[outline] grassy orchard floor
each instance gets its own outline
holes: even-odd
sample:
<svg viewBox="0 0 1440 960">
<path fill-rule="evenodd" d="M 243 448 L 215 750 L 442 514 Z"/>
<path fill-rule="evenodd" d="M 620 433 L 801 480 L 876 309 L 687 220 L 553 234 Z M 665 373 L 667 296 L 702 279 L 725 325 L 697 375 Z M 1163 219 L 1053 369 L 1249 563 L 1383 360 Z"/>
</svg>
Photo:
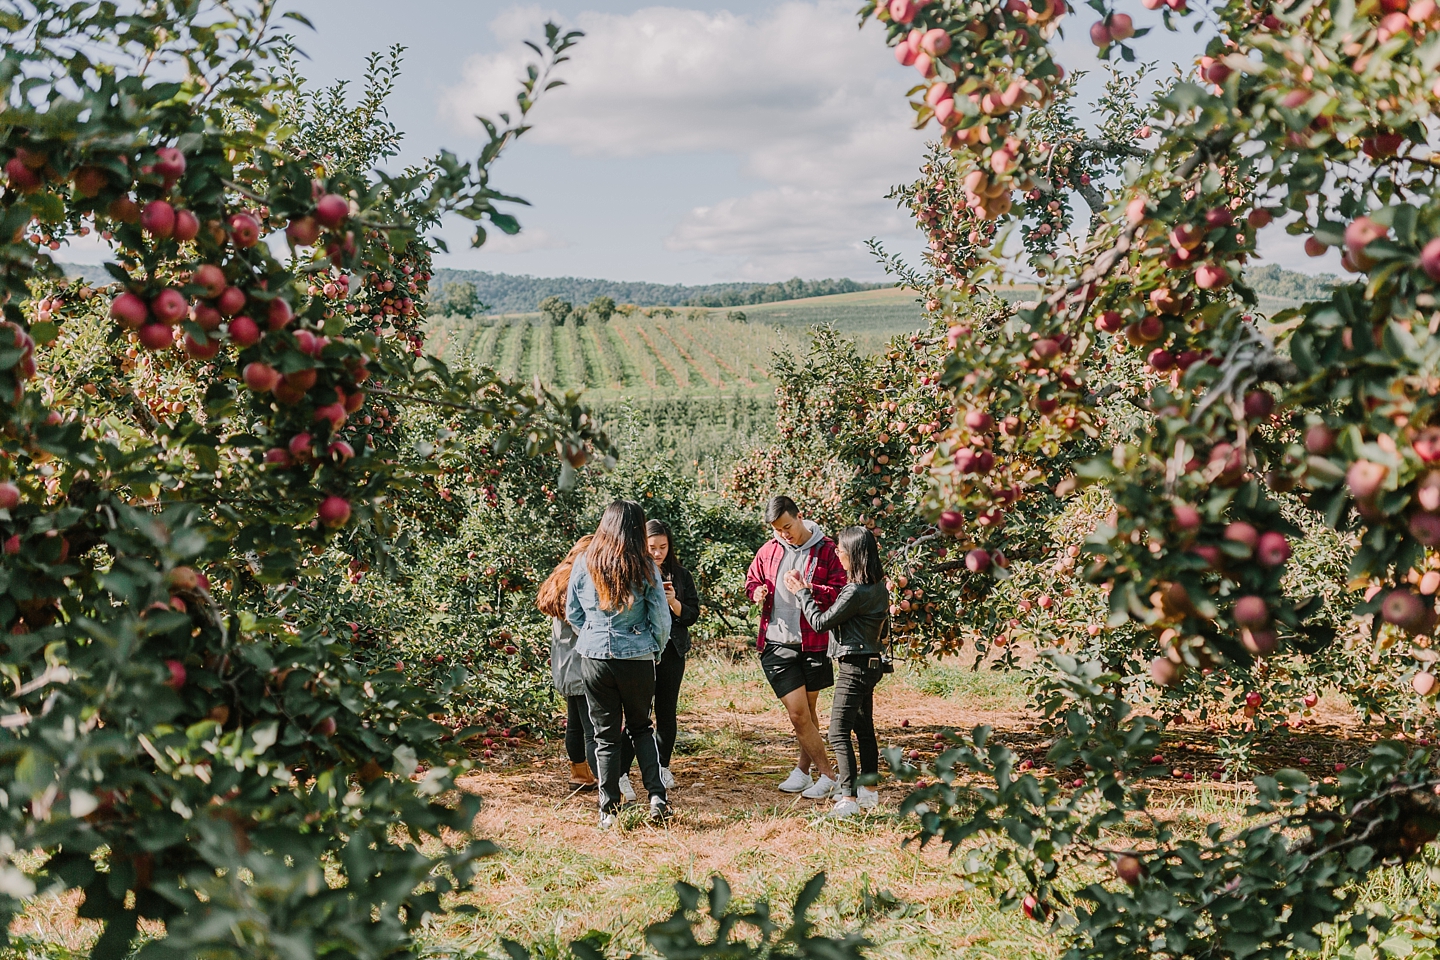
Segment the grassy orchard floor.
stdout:
<svg viewBox="0 0 1440 960">
<path fill-rule="evenodd" d="M 614 833 L 597 830 L 594 793 L 572 795 L 565 785 L 567 767 L 562 744 L 519 741 L 463 783 L 485 799 L 476 832 L 497 842 L 504 852 L 484 862 L 479 881 L 463 899 L 479 912 L 448 918 L 426 932 L 439 956 L 498 955 L 501 936 L 540 947 L 539 957 L 593 930 L 625 952 L 643 949 L 643 928 L 674 910 L 673 883 L 683 880 L 702 887 L 713 873 L 724 873 L 741 903 L 765 896 L 778 908 L 789 903 L 809 876 L 823 869 L 830 881 L 813 917 L 824 932 L 838 934 L 865 925 L 877 958 L 1050 958 L 1058 955 L 1058 940 L 1016 911 L 1001 912 L 986 893 L 966 891 L 959 864 L 937 845 L 925 850 L 901 845 L 915 825 L 893 815 L 905 787 L 883 783 L 881 812 L 844 823 L 824 818 L 829 803 L 784 795 L 773 789 L 794 763 L 789 728 L 751 653 L 738 658 L 713 653 L 691 657 L 681 703 L 685 752 L 671 763 L 681 785 L 671 796 L 678 815 L 669 828 L 653 828 L 634 810 Z M 1023 675 L 972 671 L 956 662 L 902 669 L 877 689 L 876 718 L 882 746 L 899 745 L 933 756 L 935 732 L 989 723 L 999 738 L 1040 764 L 1045 744 L 1026 705 L 1028 694 Z M 1247 794 L 1239 787 L 1208 782 L 1216 732 L 1190 731 L 1165 742 L 1166 765 L 1194 775 L 1194 783 L 1172 777 L 1154 781 L 1154 804 L 1198 835 L 1211 818 L 1238 824 Z M 11 928 L 25 938 L 18 949 L 0 950 L 0 960 L 63 960 L 86 955 L 99 933 L 98 924 L 75 918 L 79 896 L 39 898 Z M 1327 697 L 1305 732 L 1280 734 L 1268 747 L 1262 766 L 1297 765 L 1304 756 L 1315 775 L 1362 755 L 1372 732 L 1357 728 L 1338 704 Z M 1437 893 L 1421 867 L 1383 873 L 1362 892 L 1362 899 L 1389 903 Z M 884 891 L 902 904 L 869 901 Z"/>
<path fill-rule="evenodd" d="M 742 903 L 764 896 L 775 905 L 788 904 L 808 877 L 823 869 L 830 878 L 816 918 L 824 932 L 837 934 L 864 924 L 880 958 L 978 957 L 1044 958 L 1058 955 L 1057 941 L 1018 912 L 1000 912 L 987 894 L 965 890 L 960 867 L 942 848 L 901 847 L 914 825 L 893 815 L 904 788 L 892 781 L 882 786 L 881 813 L 839 824 L 822 816 L 830 804 L 781 794 L 773 788 L 794 764 L 789 727 L 751 655 L 735 661 L 714 654 L 692 658 L 681 699 L 681 728 L 690 740 L 671 765 L 681 785 L 671 796 L 678 816 L 668 828 L 650 827 L 636 807 L 613 834 L 596 830 L 595 794 L 571 794 L 565 785 L 567 768 L 561 744 L 522 744 L 464 783 L 486 800 L 477 828 L 505 849 L 483 868 L 482 880 L 464 900 L 479 913 L 446 921 L 430 934 L 436 946 L 493 952 L 499 938 L 558 945 L 598 930 L 625 951 L 642 949 L 644 928 L 674 910 L 673 883 L 682 880 L 702 887 L 713 873 L 724 874 Z M 949 663 L 900 671 L 877 688 L 876 718 L 882 747 L 899 744 L 933 756 L 936 731 L 990 724 L 1003 740 L 1040 764 L 1045 743 L 1026 707 L 1028 692 L 1020 674 L 991 673 Z M 1198 832 L 1215 816 L 1237 824 L 1246 800 L 1240 787 L 1209 782 L 1216 734 L 1200 731 L 1165 742 L 1166 764 L 1196 778 L 1155 781 L 1155 804 Z M 1305 732 L 1281 734 L 1266 752 L 1265 766 L 1294 765 L 1304 756 L 1317 774 L 1364 754 L 1365 742 L 1327 700 Z M 1393 872 L 1376 881 L 1366 896 L 1395 901 L 1413 881 Z M 865 903 L 883 890 L 907 907 Z"/>
</svg>

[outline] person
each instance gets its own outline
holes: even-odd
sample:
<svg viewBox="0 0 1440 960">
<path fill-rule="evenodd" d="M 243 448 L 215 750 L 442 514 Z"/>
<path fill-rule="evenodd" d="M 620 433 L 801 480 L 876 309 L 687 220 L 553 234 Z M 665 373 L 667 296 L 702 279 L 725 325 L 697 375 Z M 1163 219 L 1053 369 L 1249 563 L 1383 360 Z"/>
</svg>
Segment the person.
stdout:
<svg viewBox="0 0 1440 960">
<path fill-rule="evenodd" d="M 661 571 L 666 598 L 672 617 L 670 640 L 656 668 L 654 719 L 662 780 L 668 791 L 676 786 L 670 766 L 678 730 L 678 700 L 686 666 L 686 658 L 691 647 L 688 630 L 699 619 L 699 599 L 692 575 L 679 563 L 674 551 L 672 530 L 663 520 L 651 519 L 646 524 L 647 550 Z M 622 767 L 626 772 L 620 782 L 621 793 L 629 800 L 635 797 L 628 775 L 633 759 L 628 740 L 622 741 Z"/>
<path fill-rule="evenodd" d="M 636 502 L 618 500 L 606 507 L 588 550 L 574 563 L 567 591 L 566 617 L 577 633 L 576 650 L 581 656 L 581 669 L 594 733 L 601 829 L 613 828 L 620 805 L 621 735 L 629 736 L 650 801 L 650 817 L 656 821 L 667 820 L 670 814 L 666 790 L 659 773 L 659 760 L 649 712 L 655 688 L 655 667 L 669 639 L 672 619 L 658 568 L 646 550 L 644 509 Z"/>
<path fill-rule="evenodd" d="M 817 631 L 805 618 L 794 593 L 783 584 L 785 572 L 797 569 L 809 586 L 818 610 L 832 604 L 846 580 L 832 541 L 819 525 L 804 520 L 792 498 L 777 495 L 768 502 L 764 516 L 774 535 L 755 555 L 747 574 L 746 594 L 762 608 L 757 642 L 763 671 L 787 712 L 798 741 L 797 765 L 778 788 L 816 800 L 830 796 L 835 784 L 821 735 L 817 708 L 818 692 L 833 685 L 833 668 L 827 654 L 829 638 L 825 631 Z M 811 779 L 812 768 L 820 775 Z"/>
<path fill-rule="evenodd" d="M 574 563 L 586 550 L 593 539 L 593 535 L 586 535 L 576 543 L 540 587 L 537 596 L 537 607 L 551 619 L 552 633 L 550 646 L 552 678 L 556 690 L 565 698 L 567 710 L 565 745 L 571 766 L 570 786 L 581 789 L 591 789 L 596 787 L 594 738 L 581 670 L 581 659 L 574 648 L 578 636 L 565 617 L 566 594 Z"/>
<path fill-rule="evenodd" d="M 881 637 L 889 614 L 890 596 L 882 575 L 877 542 L 869 530 L 858 525 L 842 529 L 837 542 L 837 555 L 849 581 L 827 609 L 819 608 L 812 589 L 796 569 L 785 573 L 786 586 L 795 593 L 807 619 L 814 629 L 832 632 L 828 654 L 837 661 L 837 673 L 828 734 L 838 770 L 836 800 L 831 816 L 847 817 L 878 804 L 878 792 L 858 784 L 853 736 L 859 746 L 859 776 L 877 775 L 879 756 L 873 717 L 873 690 L 883 676 Z"/>
</svg>

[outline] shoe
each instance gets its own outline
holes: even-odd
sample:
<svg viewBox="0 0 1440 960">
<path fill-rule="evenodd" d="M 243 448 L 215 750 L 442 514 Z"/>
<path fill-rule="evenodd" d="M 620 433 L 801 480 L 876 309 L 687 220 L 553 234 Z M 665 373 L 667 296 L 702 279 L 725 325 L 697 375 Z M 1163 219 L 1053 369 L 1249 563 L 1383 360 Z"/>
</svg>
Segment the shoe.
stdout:
<svg viewBox="0 0 1440 960">
<path fill-rule="evenodd" d="M 617 823 L 617 817 L 615 813 L 602 812 L 599 817 L 598 826 L 600 830 L 609 830 L 614 828 Z"/>
<path fill-rule="evenodd" d="M 671 818 L 672 814 L 670 807 L 667 801 L 657 796 L 651 798 L 649 818 L 651 822 L 658 823 L 662 823 L 667 821 Z"/>
<path fill-rule="evenodd" d="M 660 776 L 662 784 L 667 790 L 675 789 L 676 783 L 675 778 L 668 767 L 660 767 Z"/>
<path fill-rule="evenodd" d="M 844 818 L 856 815 L 861 812 L 861 808 L 856 798 L 840 796 L 836 798 L 829 816 L 835 818 Z"/>
<path fill-rule="evenodd" d="M 636 802 L 637 796 L 635 791 L 627 774 L 620 777 L 618 783 L 620 792 L 624 800 L 631 803 Z"/>
<path fill-rule="evenodd" d="M 587 763 L 571 763 L 570 784 L 571 788 L 588 789 L 595 789 L 597 782 Z"/>
<path fill-rule="evenodd" d="M 880 798 L 878 791 L 859 785 L 858 790 L 857 805 L 862 809 L 874 809 L 878 806 Z"/>
<path fill-rule="evenodd" d="M 813 781 L 809 775 L 796 767 L 791 773 L 778 787 L 780 791 L 788 793 L 800 793 L 810 787 Z"/>
<path fill-rule="evenodd" d="M 827 775 L 823 775 L 810 787 L 802 792 L 802 797 L 809 799 L 824 799 L 832 796 L 837 786 L 837 782 Z"/>
</svg>

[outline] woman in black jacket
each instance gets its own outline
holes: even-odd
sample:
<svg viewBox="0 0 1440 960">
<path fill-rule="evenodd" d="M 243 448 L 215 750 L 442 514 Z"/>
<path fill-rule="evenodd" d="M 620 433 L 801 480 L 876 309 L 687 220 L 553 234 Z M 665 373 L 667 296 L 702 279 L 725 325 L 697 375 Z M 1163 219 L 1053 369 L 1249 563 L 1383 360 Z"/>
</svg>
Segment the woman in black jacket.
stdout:
<svg viewBox="0 0 1440 960">
<path fill-rule="evenodd" d="M 796 570 L 787 572 L 785 585 L 796 594 L 808 623 L 817 631 L 831 631 L 829 655 L 838 661 L 828 737 L 836 756 L 838 796 L 831 816 L 844 817 L 878 805 L 878 791 L 857 785 L 856 756 L 851 733 L 858 740 L 860 776 L 878 774 L 878 748 L 873 719 L 873 690 L 883 676 L 881 639 L 891 600 L 881 570 L 877 542 L 866 527 L 852 526 L 841 531 L 837 539 L 837 554 L 849 581 L 828 609 L 820 610 L 806 583 Z"/>
<path fill-rule="evenodd" d="M 656 668 L 654 704 L 654 721 L 661 768 L 661 779 L 668 790 L 676 786 L 670 765 L 678 728 L 678 697 L 686 666 L 686 658 L 691 646 L 688 630 L 699 618 L 699 599 L 692 575 L 680 565 L 675 555 L 671 528 L 662 520 L 648 520 L 646 527 L 647 549 L 661 571 L 664 587 L 672 618 L 670 639 Z M 622 742 L 622 769 L 628 771 L 631 751 L 626 748 L 629 740 Z M 621 782 L 622 794 L 628 785 L 628 777 Z"/>
</svg>

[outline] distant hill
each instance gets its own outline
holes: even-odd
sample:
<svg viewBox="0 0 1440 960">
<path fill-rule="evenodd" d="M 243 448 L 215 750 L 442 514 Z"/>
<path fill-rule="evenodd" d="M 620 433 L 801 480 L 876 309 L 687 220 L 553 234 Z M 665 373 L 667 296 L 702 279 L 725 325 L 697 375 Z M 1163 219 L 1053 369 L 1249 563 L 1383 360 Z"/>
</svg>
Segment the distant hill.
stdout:
<svg viewBox="0 0 1440 960">
<path fill-rule="evenodd" d="M 1243 278 L 1260 296 L 1295 301 L 1304 301 L 1328 298 L 1330 286 L 1343 282 L 1340 278 L 1330 274 L 1308 274 L 1282 269 L 1278 265 L 1271 264 L 1246 270 Z"/>
<path fill-rule="evenodd" d="M 569 277 L 547 278 L 440 268 L 436 270 L 432 289 L 436 292 L 447 282 L 470 281 L 488 312 L 502 314 L 535 312 L 541 300 L 553 294 L 579 307 L 600 296 L 608 296 L 616 302 L 650 306 L 734 307 L 863 291 L 891 286 L 887 284 L 862 283 L 847 279 L 806 281 L 797 278 L 779 283 L 728 283 L 694 286 L 615 281 Z"/>
</svg>

